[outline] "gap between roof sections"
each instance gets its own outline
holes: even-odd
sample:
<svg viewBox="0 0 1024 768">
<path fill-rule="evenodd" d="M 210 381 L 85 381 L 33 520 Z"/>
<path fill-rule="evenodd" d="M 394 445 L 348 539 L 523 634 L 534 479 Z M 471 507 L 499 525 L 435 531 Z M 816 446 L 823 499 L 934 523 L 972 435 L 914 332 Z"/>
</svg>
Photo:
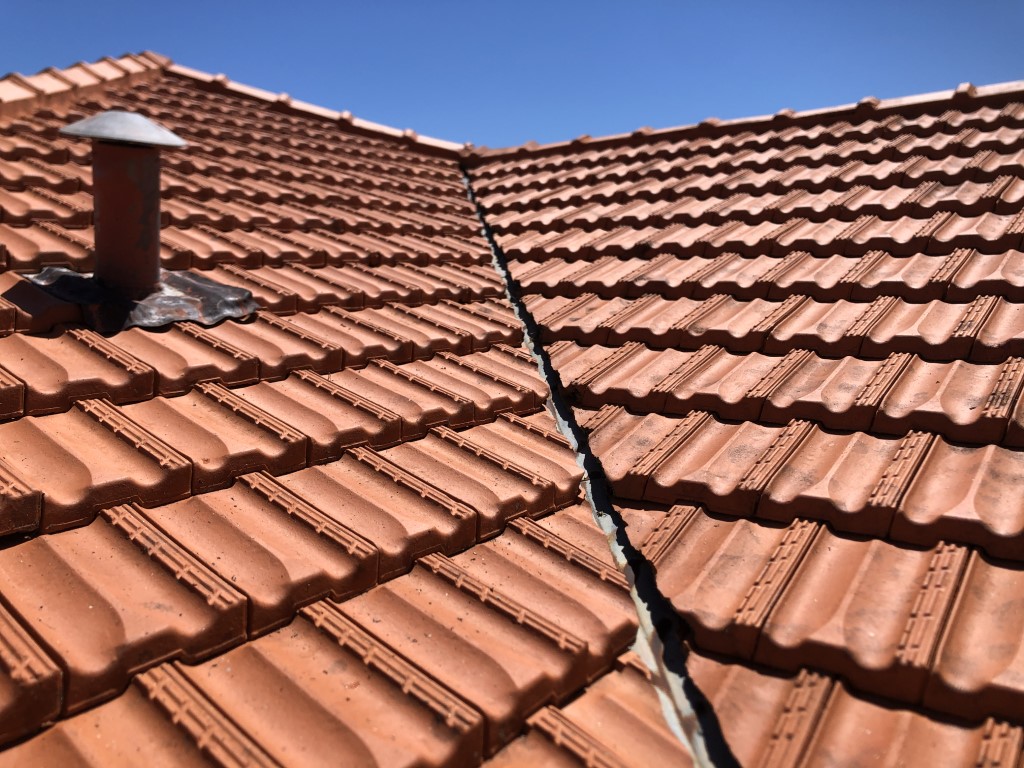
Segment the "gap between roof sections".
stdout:
<svg viewBox="0 0 1024 768">
<path fill-rule="evenodd" d="M 693 755 L 695 764 L 704 768 L 723 768 L 739 765 L 727 745 L 712 707 L 688 675 L 686 668 L 687 650 L 681 641 L 688 632 L 675 611 L 656 587 L 653 566 L 629 540 L 624 520 L 611 502 L 611 494 L 599 460 L 591 450 L 586 432 L 580 427 L 560 388 L 559 379 L 546 350 L 539 341 L 537 324 L 523 302 L 519 285 L 509 271 L 506 257 L 494 238 L 481 205 L 476 198 L 468 172 L 462 167 L 463 181 L 491 250 L 493 266 L 502 279 L 506 296 L 523 328 L 524 343 L 537 364 L 540 376 L 548 386 L 550 394 L 547 405 L 561 432 L 569 441 L 584 472 L 583 488 L 596 523 L 605 533 L 617 565 L 627 577 L 640 624 L 635 648 L 653 673 L 655 685 L 668 725 Z"/>
</svg>

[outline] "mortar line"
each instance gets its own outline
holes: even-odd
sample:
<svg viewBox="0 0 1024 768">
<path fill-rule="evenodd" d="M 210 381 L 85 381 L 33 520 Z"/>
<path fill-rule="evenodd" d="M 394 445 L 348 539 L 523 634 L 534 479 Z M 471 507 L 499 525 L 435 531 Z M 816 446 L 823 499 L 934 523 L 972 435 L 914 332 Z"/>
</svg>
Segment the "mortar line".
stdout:
<svg viewBox="0 0 1024 768">
<path fill-rule="evenodd" d="M 726 743 L 713 708 L 687 673 L 686 662 L 689 652 L 682 640 L 691 633 L 666 598 L 657 589 L 652 565 L 628 538 L 625 521 L 612 503 L 610 489 L 600 461 L 590 448 L 587 433 L 579 425 L 561 389 L 559 376 L 539 338 L 537 323 L 523 301 L 520 286 L 509 270 L 507 258 L 495 239 L 482 206 L 477 200 L 467 168 L 460 164 L 467 195 L 473 205 L 492 254 L 492 265 L 502 279 L 506 297 L 523 328 L 524 344 L 534 359 L 541 377 L 547 385 L 550 393 L 546 404 L 560 431 L 568 440 L 584 473 L 582 485 L 596 523 L 606 535 L 617 565 L 627 578 L 639 621 L 637 651 L 652 671 L 653 683 L 668 725 L 701 768 L 729 768 L 739 765 Z"/>
</svg>

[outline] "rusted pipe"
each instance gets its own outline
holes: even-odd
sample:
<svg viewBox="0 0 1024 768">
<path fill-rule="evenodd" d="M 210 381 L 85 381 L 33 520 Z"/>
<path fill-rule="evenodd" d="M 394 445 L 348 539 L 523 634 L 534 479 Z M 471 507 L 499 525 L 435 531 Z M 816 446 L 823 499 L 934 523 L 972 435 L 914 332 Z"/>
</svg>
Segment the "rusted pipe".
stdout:
<svg viewBox="0 0 1024 768">
<path fill-rule="evenodd" d="M 160 154 L 159 148 L 95 140 L 93 144 L 93 184 L 95 239 L 95 278 L 105 287 L 114 290 L 126 299 L 141 299 L 156 290 L 160 279 Z"/>
<path fill-rule="evenodd" d="M 85 275 L 64 267 L 47 267 L 26 279 L 63 301 L 81 306 L 82 322 L 107 334 L 131 327 L 159 327 L 182 320 L 211 325 L 228 318 L 243 318 L 260 309 L 249 290 L 221 284 L 195 272 L 162 270 L 160 259 L 160 149 L 186 147 L 186 142 L 172 132 L 136 113 L 111 110 L 66 126 L 59 131 L 62 135 L 92 140 L 95 247 L 95 267 L 92 275 Z"/>
<path fill-rule="evenodd" d="M 101 285 L 127 300 L 139 300 L 157 290 L 160 280 L 160 149 L 186 147 L 186 142 L 172 132 L 136 113 L 111 110 L 61 128 L 62 135 L 92 139 L 96 278 Z"/>
</svg>

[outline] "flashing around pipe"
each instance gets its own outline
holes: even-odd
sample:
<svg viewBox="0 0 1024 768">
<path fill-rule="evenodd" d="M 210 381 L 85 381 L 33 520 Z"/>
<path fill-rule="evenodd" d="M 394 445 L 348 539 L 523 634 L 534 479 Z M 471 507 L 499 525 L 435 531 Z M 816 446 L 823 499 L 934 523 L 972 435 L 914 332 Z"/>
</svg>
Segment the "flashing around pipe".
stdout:
<svg viewBox="0 0 1024 768">
<path fill-rule="evenodd" d="M 260 309 L 250 291 L 221 284 L 193 272 L 167 271 L 160 267 L 160 149 L 184 147 L 188 144 L 174 133 L 139 114 L 112 110 L 76 122 L 61 129 L 63 135 L 92 140 L 96 272 L 83 275 L 65 268 L 49 267 L 27 279 L 61 300 L 81 306 L 84 323 L 106 334 L 133 326 L 158 327 L 174 322 L 193 321 L 208 326 L 229 318 L 242 318 Z"/>
<path fill-rule="evenodd" d="M 249 290 L 221 284 L 193 272 L 161 270 L 158 280 L 152 292 L 139 299 L 126 299 L 118 291 L 107 288 L 91 274 L 84 274 L 60 267 L 47 267 L 39 273 L 25 277 L 61 300 L 80 305 L 85 324 L 102 333 L 111 333 L 130 327 L 159 327 L 175 322 L 192 321 L 208 327 L 229 318 L 242 318 L 260 309 Z"/>
</svg>

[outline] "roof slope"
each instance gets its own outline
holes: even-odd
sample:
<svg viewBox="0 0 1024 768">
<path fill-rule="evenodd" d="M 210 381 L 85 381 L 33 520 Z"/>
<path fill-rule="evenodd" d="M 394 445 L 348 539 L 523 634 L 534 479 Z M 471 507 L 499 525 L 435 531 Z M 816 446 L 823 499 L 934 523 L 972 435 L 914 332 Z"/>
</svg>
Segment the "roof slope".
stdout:
<svg viewBox="0 0 1024 768">
<path fill-rule="evenodd" d="M 472 186 L 603 470 L 635 543 L 655 567 L 658 588 L 689 628 L 692 649 L 720 658 L 718 671 L 694 655 L 690 671 L 718 711 L 725 737 L 743 764 L 927 764 L 931 762 L 1014 765 L 1020 757 L 1024 702 L 1020 591 L 1024 583 L 1024 252 L 1024 88 L 1014 84 L 885 103 L 869 101 L 836 111 L 758 119 L 487 153 L 468 159 Z"/>
<path fill-rule="evenodd" d="M 548 392 L 522 339 L 465 188 L 455 148 L 232 84 L 145 54 L 0 82 L 0 535 L 0 740 L 0 765 L 103 765 L 174 764 L 335 764 L 342 753 L 351 764 L 476 765 L 530 729 L 529 746 L 566 759 L 577 748 L 614 755 L 597 732 L 564 747 L 550 723 L 570 722 L 576 709 L 561 707 L 595 681 L 591 712 L 609 706 L 600 691 L 628 690 L 641 703 L 661 757 L 687 758 L 660 718 L 657 696 L 624 654 L 636 636 L 637 619 L 627 584 L 581 496 L 575 456 L 543 408 Z M 190 147 L 163 155 L 163 264 L 250 289 L 264 309 L 250 320 L 100 335 L 79 325 L 78 310 L 39 291 L 21 275 L 54 263 L 85 271 L 93 266 L 90 147 L 58 136 L 60 125 L 111 108 L 139 111 L 188 139 Z"/>
<path fill-rule="evenodd" d="M 0 80 L 0 745 L 0 766 L 173 764 L 382 764 L 688 765 L 691 756 L 665 724 L 649 670 L 628 653 L 639 626 L 629 587 L 582 497 L 576 457 L 544 407 L 550 391 L 537 372 L 465 188 L 464 170 L 608 480 L 634 543 L 655 568 L 657 585 L 689 630 L 688 672 L 710 702 L 730 748 L 742 765 L 855 764 L 1019 764 L 1024 740 L 1019 628 L 1024 365 L 1021 343 L 1024 113 L 1019 84 L 845 107 L 555 145 L 481 151 L 396 130 L 188 69 L 150 53 Z M 254 319 L 99 335 L 81 326 L 77 308 L 44 295 L 21 275 L 52 264 L 92 269 L 90 147 L 58 136 L 59 126 L 109 108 L 137 110 L 188 139 L 189 149 L 163 155 L 163 264 L 250 289 L 263 308 Z"/>
</svg>

